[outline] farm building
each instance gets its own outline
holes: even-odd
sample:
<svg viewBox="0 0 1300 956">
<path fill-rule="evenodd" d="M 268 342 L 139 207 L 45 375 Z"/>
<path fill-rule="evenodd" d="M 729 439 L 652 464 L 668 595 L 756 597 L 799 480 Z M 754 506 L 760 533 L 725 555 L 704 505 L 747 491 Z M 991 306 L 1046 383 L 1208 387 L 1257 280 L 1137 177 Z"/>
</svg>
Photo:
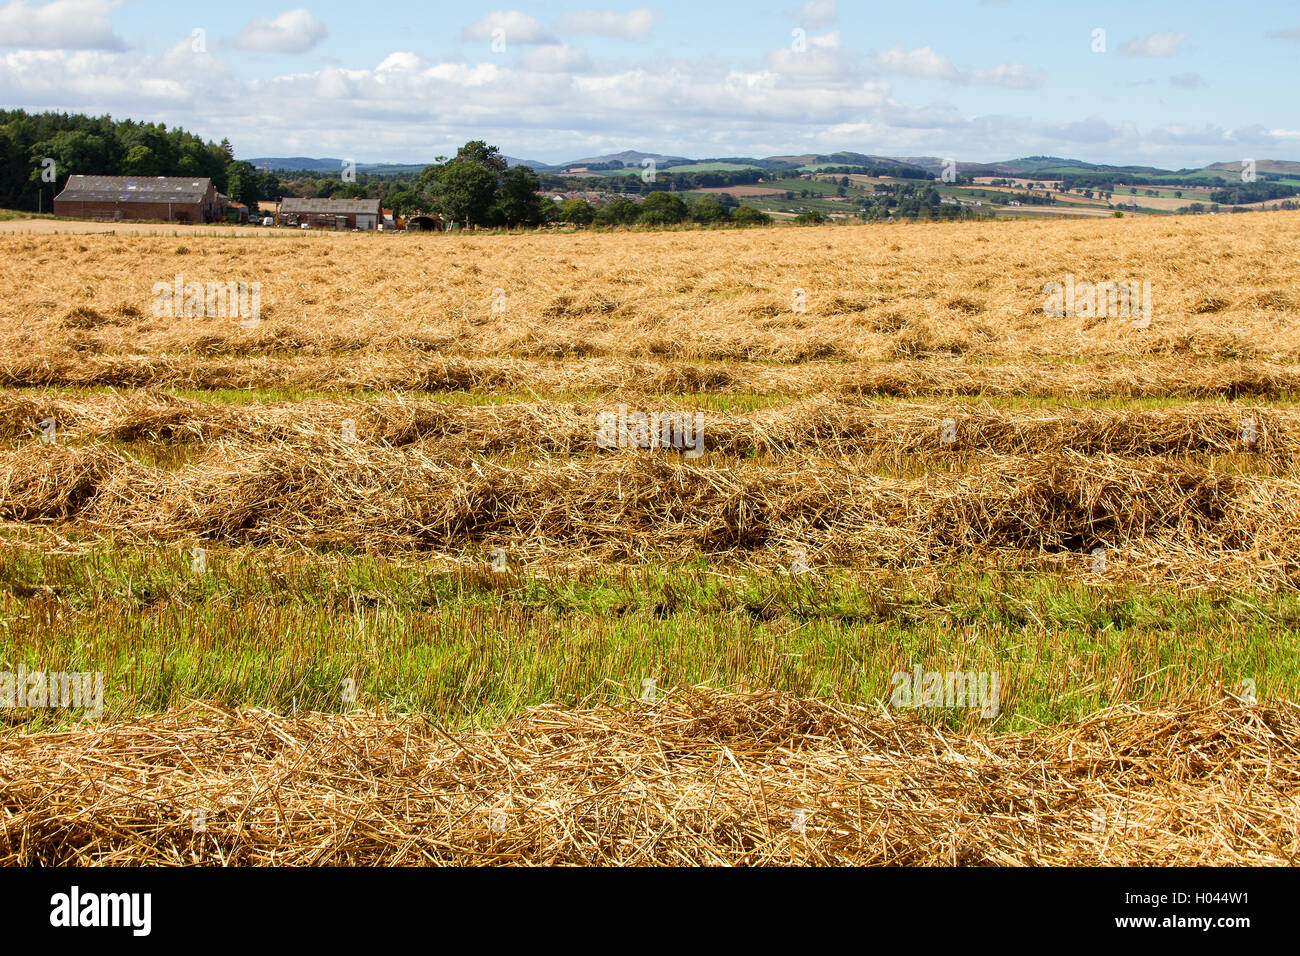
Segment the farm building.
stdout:
<svg viewBox="0 0 1300 956">
<path fill-rule="evenodd" d="M 379 199 L 324 199 L 320 198 L 302 199 L 285 197 L 281 203 L 277 219 L 278 225 L 301 226 L 326 229 L 374 229 L 379 221 Z"/>
<path fill-rule="evenodd" d="M 215 221 L 223 215 L 219 196 L 209 178 L 104 176 L 74 174 L 70 176 L 63 190 L 54 198 L 54 214 L 59 217 L 106 220 L 147 220 L 186 223 L 203 223 Z"/>
<path fill-rule="evenodd" d="M 422 213 L 417 213 L 407 217 L 405 227 L 407 231 L 444 231 L 447 227 L 441 217 Z"/>
<path fill-rule="evenodd" d="M 231 202 L 221 194 L 218 194 L 219 200 L 226 200 L 220 203 L 222 214 L 226 221 L 243 224 L 249 223 L 249 207 L 241 203 Z"/>
</svg>

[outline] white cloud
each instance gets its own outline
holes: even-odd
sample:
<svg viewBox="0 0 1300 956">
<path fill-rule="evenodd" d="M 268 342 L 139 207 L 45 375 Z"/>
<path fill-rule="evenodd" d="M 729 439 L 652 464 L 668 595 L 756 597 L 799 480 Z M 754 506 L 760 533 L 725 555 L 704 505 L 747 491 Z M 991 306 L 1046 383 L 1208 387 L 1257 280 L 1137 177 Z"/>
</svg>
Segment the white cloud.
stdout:
<svg viewBox="0 0 1300 956">
<path fill-rule="evenodd" d="M 643 38 L 651 32 L 659 15 L 657 11 L 647 8 L 638 8 L 625 12 L 621 12 L 599 9 L 587 9 L 566 14 L 559 21 L 560 29 L 573 35 L 591 35 L 629 39 Z"/>
<path fill-rule="evenodd" d="M 326 25 L 304 8 L 298 8 L 282 13 L 273 20 L 258 16 L 247 24 L 234 39 L 233 43 L 238 48 L 251 51 L 290 54 L 306 53 L 327 36 Z"/>
<path fill-rule="evenodd" d="M 1128 57 L 1152 57 L 1156 58 L 1173 56 L 1180 51 L 1181 46 L 1188 36 L 1186 32 L 1157 32 L 1143 39 L 1137 38 L 1127 41 L 1120 49 L 1121 55 Z"/>
<path fill-rule="evenodd" d="M 463 40 L 471 42 L 489 42 L 495 39 L 494 32 L 500 30 L 507 45 L 516 44 L 521 45 L 552 44 L 557 42 L 554 37 L 548 35 L 540 21 L 533 17 L 518 11 L 493 11 L 463 29 L 461 35 Z"/>
<path fill-rule="evenodd" d="M 798 19 L 803 26 L 809 29 L 819 29 L 835 22 L 837 18 L 837 0 L 805 0 L 800 9 Z"/>
<path fill-rule="evenodd" d="M 1151 130 L 1152 141 L 1163 144 L 1200 145 L 1221 148 L 1227 148 L 1252 139 L 1253 131 L 1249 129 L 1231 131 L 1218 126 L 1206 125 L 1199 128 L 1182 124 L 1167 124 Z"/>
<path fill-rule="evenodd" d="M 929 45 L 905 52 L 901 45 L 896 45 L 887 50 L 878 52 L 875 56 L 876 66 L 882 73 L 954 81 L 958 78 L 958 71 L 948 58 L 936 52 Z"/>
<path fill-rule="evenodd" d="M 423 62 L 419 56 L 409 51 L 399 51 L 390 54 L 382 61 L 376 69 L 377 74 L 402 71 L 408 72 L 423 68 Z"/>
<path fill-rule="evenodd" d="M 927 45 L 907 52 L 899 44 L 887 50 L 877 52 L 873 60 L 880 73 L 941 80 L 959 85 L 994 86 L 1015 89 L 1032 89 L 1041 86 L 1044 78 L 1041 73 L 1030 70 L 1022 64 L 1000 64 L 990 68 L 959 69 L 946 57 Z"/>
<path fill-rule="evenodd" d="M 518 63 L 521 68 L 545 73 L 564 72 L 586 72 L 593 69 L 593 64 L 586 50 L 564 44 L 534 46 L 525 51 L 518 57 Z"/>
<path fill-rule="evenodd" d="M 95 50 L 114 51 L 126 49 L 123 40 L 113 33 L 110 12 L 119 6 L 122 0 L 57 0 L 39 7 L 32 6 L 24 0 L 16 0 L 0 9 L 0 48 L 14 48 L 32 50 Z"/>
<path fill-rule="evenodd" d="M 156 57 L 137 51 L 0 51 L 0 102 L 21 104 L 28 109 L 66 109 L 181 125 L 210 139 L 230 135 L 240 155 L 340 155 L 367 161 L 419 162 L 450 154 L 467 139 L 485 139 L 512 155 L 559 161 L 630 148 L 690 156 L 757 155 L 850 150 L 897 156 L 943 155 L 974 162 L 1018 155 L 1065 155 L 1105 162 L 1141 162 L 1178 168 L 1243 155 L 1278 155 L 1296 147 L 1296 136 L 1284 130 L 1141 129 L 1093 117 L 1068 123 L 1025 115 L 973 114 L 949 102 L 915 104 L 901 100 L 884 79 L 868 80 L 856 56 L 843 63 L 842 37 L 832 31 L 809 39 L 808 49 L 784 69 L 773 69 L 773 61 L 739 67 L 717 60 L 650 58 L 643 62 L 585 62 L 583 51 L 563 44 L 535 45 L 510 57 L 483 56 L 481 62 L 429 61 L 402 49 L 377 58 L 371 68 L 314 67 L 263 79 L 242 79 L 216 54 L 193 54 L 187 36 Z M 953 83 L 972 82 L 978 71 L 962 71 L 931 52 L 905 61 Z M 1016 72 L 996 76 L 980 75 L 983 82 L 1017 82 Z"/>
<path fill-rule="evenodd" d="M 790 46 L 779 48 L 768 54 L 767 65 L 770 70 L 789 78 L 839 86 L 859 82 L 861 78 L 861 70 L 855 58 L 841 50 L 841 36 L 839 30 L 817 35 L 806 36 L 805 50 L 799 51 Z"/>
<path fill-rule="evenodd" d="M 1300 42 L 1300 29 L 1279 29 L 1271 31 L 1266 34 L 1267 38 L 1276 39 L 1282 39 Z"/>
<path fill-rule="evenodd" d="M 990 68 L 977 68 L 963 74 L 959 82 L 971 85 L 994 86 L 1012 89 L 1034 89 L 1040 87 L 1044 81 L 1043 74 L 1031 71 L 1022 64 L 1001 64 Z"/>
<path fill-rule="evenodd" d="M 188 126 L 202 103 L 223 101 L 240 84 L 228 66 L 210 55 L 193 51 L 190 37 L 185 37 L 158 55 L 88 51 L 17 51 L 0 57 L 0 101 L 22 102 L 27 109 L 64 109 L 92 114 L 100 112 L 125 113 L 153 121 L 168 113 L 163 120 L 174 126 L 178 120 L 169 110 L 182 110 Z"/>
</svg>

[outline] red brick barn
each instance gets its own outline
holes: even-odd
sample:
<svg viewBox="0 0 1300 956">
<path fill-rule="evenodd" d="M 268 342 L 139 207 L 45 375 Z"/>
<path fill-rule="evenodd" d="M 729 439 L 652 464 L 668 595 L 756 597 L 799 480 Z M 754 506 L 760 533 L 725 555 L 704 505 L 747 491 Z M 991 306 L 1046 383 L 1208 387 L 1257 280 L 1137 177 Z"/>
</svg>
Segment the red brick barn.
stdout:
<svg viewBox="0 0 1300 956">
<path fill-rule="evenodd" d="M 107 176 L 78 175 L 70 176 L 63 190 L 54 200 L 54 213 L 56 217 L 105 220 L 141 220 L 197 224 L 215 221 L 221 217 L 223 212 L 218 194 L 208 178 Z"/>
</svg>

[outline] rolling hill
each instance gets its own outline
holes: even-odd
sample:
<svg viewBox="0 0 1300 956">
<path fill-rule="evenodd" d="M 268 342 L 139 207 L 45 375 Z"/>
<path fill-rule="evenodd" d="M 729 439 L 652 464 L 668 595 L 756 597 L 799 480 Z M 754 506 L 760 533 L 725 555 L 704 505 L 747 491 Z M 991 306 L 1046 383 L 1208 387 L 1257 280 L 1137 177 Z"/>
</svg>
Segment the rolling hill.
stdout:
<svg viewBox="0 0 1300 956">
<path fill-rule="evenodd" d="M 653 159 L 660 170 L 680 171 L 755 168 L 770 172 L 814 171 L 820 168 L 846 166 L 918 168 L 939 176 L 945 166 L 945 158 L 932 156 L 893 157 L 848 151 L 825 154 L 789 154 L 761 158 L 737 156 L 698 159 L 631 149 L 554 164 L 506 157 L 511 166 L 524 165 L 541 173 L 559 174 L 580 167 L 598 167 L 597 172 L 617 172 L 619 167 L 600 169 L 620 162 L 626 170 L 639 170 L 644 159 Z M 959 173 L 976 176 L 1036 177 L 1046 179 L 1088 173 L 1195 179 L 1231 178 L 1241 171 L 1241 160 L 1214 163 L 1200 169 L 1170 170 L 1146 165 L 1110 165 L 1052 156 L 1033 156 L 986 163 L 957 162 Z M 319 174 L 338 173 L 344 162 L 338 158 L 286 157 L 259 157 L 246 160 L 256 166 L 277 171 L 307 171 Z M 1300 180 L 1300 162 L 1262 159 L 1257 161 L 1258 174 Z M 419 172 L 433 160 L 426 164 L 357 163 L 357 171 L 377 175 L 390 175 Z"/>
</svg>

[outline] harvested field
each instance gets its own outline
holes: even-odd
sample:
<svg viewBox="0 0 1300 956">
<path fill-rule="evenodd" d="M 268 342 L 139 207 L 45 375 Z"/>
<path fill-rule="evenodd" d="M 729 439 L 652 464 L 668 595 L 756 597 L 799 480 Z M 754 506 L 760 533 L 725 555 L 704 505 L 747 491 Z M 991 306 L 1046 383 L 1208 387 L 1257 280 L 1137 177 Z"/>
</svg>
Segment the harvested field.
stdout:
<svg viewBox="0 0 1300 956">
<path fill-rule="evenodd" d="M 481 360 L 585 358 L 797 364 L 821 359 L 853 362 L 932 357 L 1026 362 L 1052 358 L 1194 359 L 1294 362 L 1300 355 L 1300 292 L 1281 266 L 1300 237 L 1300 221 L 1260 214 L 1196 222 L 1194 234 L 1165 219 L 1080 223 L 1063 222 L 856 227 L 840 232 L 774 229 L 719 232 L 434 237 L 353 235 L 253 238 L 0 237 L 0 279 L 12 292 L 0 305 L 0 344 L 7 367 L 68 367 L 69 360 L 129 363 L 139 369 L 133 385 L 151 384 L 154 362 L 166 369 L 179 355 L 206 360 L 321 357 L 362 374 L 376 361 L 462 359 L 472 368 Z M 1144 280 L 1152 286 L 1153 316 L 1145 329 L 1124 318 L 1079 315 L 1043 322 L 1044 285 L 1069 275 L 1095 282 Z M 261 323 L 251 330 L 230 319 L 155 317 L 155 284 L 171 285 L 179 273 L 186 282 L 261 282 Z M 795 309 L 796 289 L 804 290 L 802 312 Z"/>
<path fill-rule="evenodd" d="M 1235 700 L 1142 713 L 1117 710 L 1035 736 L 962 736 L 940 733 L 918 721 L 778 694 L 729 695 L 686 690 L 664 701 L 587 709 L 539 708 L 491 733 L 454 736 L 422 723 L 359 714 L 292 716 L 206 707 L 95 729 L 0 740 L 0 774 L 5 780 L 0 860 L 8 864 L 299 865 L 515 864 L 520 865 L 1273 865 L 1293 863 L 1300 848 L 1300 717 L 1293 706 L 1253 707 Z"/>
<path fill-rule="evenodd" d="M 0 650 L 0 851 L 9 863 L 522 863 L 1285 864 L 1295 859 L 1300 638 L 1300 272 L 1288 252 L 1300 239 L 1300 218 L 1284 215 L 784 229 L 499 235 L 0 234 Z M 1044 314 L 1045 283 L 1149 281 L 1152 315 Z M 1001 697 L 990 710 L 959 699 L 907 710 L 892 699 L 893 680 L 913 671 L 997 675 Z M 103 707 L 6 703 L 5 674 L 102 673 Z M 261 283 L 257 316 L 156 309 L 155 286 L 171 288 L 188 283 Z"/>
</svg>

